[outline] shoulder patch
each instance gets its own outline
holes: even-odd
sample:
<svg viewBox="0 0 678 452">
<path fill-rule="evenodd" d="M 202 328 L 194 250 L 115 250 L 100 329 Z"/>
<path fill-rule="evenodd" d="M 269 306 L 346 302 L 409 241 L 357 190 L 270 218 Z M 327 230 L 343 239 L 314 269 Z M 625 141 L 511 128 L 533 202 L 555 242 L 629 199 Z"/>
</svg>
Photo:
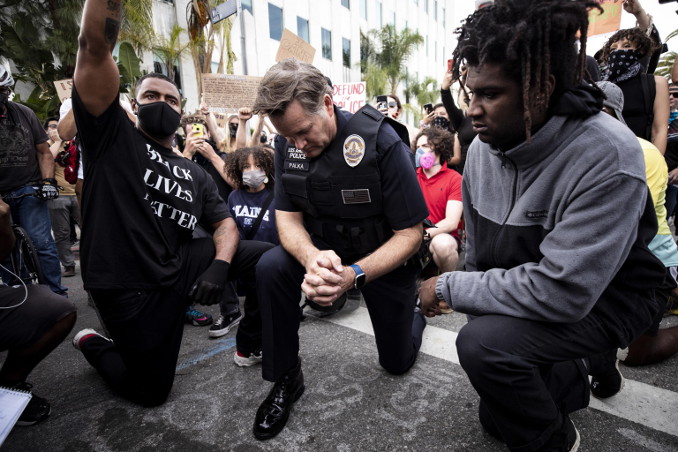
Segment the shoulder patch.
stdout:
<svg viewBox="0 0 678 452">
<path fill-rule="evenodd" d="M 353 134 L 346 138 L 344 142 L 343 148 L 343 152 L 344 158 L 347 164 L 351 167 L 356 167 L 362 160 L 365 154 L 365 142 L 363 138 L 359 135 Z"/>
</svg>

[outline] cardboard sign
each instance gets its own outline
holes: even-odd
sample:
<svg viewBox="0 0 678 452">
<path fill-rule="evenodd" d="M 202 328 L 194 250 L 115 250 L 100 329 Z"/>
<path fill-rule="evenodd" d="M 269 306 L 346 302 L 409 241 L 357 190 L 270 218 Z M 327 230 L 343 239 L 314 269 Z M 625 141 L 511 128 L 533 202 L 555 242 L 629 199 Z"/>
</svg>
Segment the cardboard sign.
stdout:
<svg viewBox="0 0 678 452">
<path fill-rule="evenodd" d="M 358 111 L 366 102 L 366 82 L 360 82 L 337 84 L 333 84 L 332 94 L 335 105 L 344 110 L 354 113 Z"/>
<path fill-rule="evenodd" d="M 61 103 L 70 98 L 72 90 L 73 83 L 72 79 L 66 79 L 62 80 L 56 81 L 53 82 L 55 86 L 57 92 L 57 96 L 59 97 Z"/>
<path fill-rule="evenodd" d="M 596 9 L 592 9 L 589 13 L 589 24 L 587 36 L 591 36 L 613 32 L 619 30 L 620 28 L 622 12 L 622 0 L 597 0 L 605 12 L 601 13 Z"/>
<path fill-rule="evenodd" d="M 316 50 L 316 49 L 291 31 L 285 28 L 282 35 L 279 48 L 275 58 L 276 62 L 289 58 L 294 58 L 302 62 L 312 64 Z"/>
<path fill-rule="evenodd" d="M 224 126 L 228 117 L 232 114 L 237 114 L 239 108 L 245 107 L 252 108 L 256 96 L 258 87 L 262 77 L 252 76 L 220 74 L 213 74 L 203 73 L 202 78 L 204 97 L 205 101 L 215 116 L 220 127 Z"/>
</svg>

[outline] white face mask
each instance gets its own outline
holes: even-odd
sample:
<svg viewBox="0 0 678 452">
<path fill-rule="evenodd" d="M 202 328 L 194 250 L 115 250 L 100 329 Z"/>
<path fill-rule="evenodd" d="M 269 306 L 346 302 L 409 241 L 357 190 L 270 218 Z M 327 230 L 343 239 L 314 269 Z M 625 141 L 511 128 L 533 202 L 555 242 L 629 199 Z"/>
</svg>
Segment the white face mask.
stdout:
<svg viewBox="0 0 678 452">
<path fill-rule="evenodd" d="M 258 170 L 243 171 L 243 175 L 242 178 L 245 185 L 253 189 L 259 188 L 263 184 L 268 183 L 268 178 L 263 170 L 258 169 Z"/>
</svg>

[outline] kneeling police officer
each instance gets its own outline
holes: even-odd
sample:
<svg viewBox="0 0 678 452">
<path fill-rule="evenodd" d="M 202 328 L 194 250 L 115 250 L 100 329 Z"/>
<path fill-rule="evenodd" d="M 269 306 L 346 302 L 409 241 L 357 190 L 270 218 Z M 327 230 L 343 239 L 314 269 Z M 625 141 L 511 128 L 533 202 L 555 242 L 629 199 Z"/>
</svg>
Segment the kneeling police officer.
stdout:
<svg viewBox="0 0 678 452">
<path fill-rule="evenodd" d="M 300 289 L 316 304 L 329 306 L 348 289 L 357 288 L 362 292 L 371 318 L 381 367 L 393 374 L 403 374 L 413 365 L 420 347 L 425 321 L 423 315 L 415 311 L 417 266 L 409 260 L 422 244 L 422 221 L 429 215 L 413 169 L 412 154 L 403 140 L 407 133 L 403 126 L 389 119 L 370 106 L 365 106 L 355 114 L 340 110 L 333 105 L 331 89 L 322 73 L 313 66 L 290 59 L 281 61 L 270 69 L 262 80 L 253 109 L 268 115 L 279 134 L 275 147 L 276 217 L 281 245 L 267 252 L 257 264 L 257 286 L 260 294 L 263 329 L 263 378 L 276 383 L 257 411 L 253 429 L 255 437 L 262 440 L 274 437 L 285 427 L 292 405 L 305 390 L 299 355 Z"/>
</svg>

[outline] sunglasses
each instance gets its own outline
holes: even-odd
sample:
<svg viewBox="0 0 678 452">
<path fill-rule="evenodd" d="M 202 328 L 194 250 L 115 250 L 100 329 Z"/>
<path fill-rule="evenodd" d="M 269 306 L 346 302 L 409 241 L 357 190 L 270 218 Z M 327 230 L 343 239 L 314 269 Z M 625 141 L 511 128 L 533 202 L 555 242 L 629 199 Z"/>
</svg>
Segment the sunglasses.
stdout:
<svg viewBox="0 0 678 452">
<path fill-rule="evenodd" d="M 669 97 L 678 98 L 678 92 L 670 92 L 669 95 Z"/>
<path fill-rule="evenodd" d="M 58 125 L 56 124 L 49 124 L 47 127 L 47 128 L 52 129 L 57 129 Z"/>
<path fill-rule="evenodd" d="M 387 106 L 389 107 L 387 108 L 395 108 L 397 107 L 397 103 L 395 102 L 388 102 Z"/>
</svg>

